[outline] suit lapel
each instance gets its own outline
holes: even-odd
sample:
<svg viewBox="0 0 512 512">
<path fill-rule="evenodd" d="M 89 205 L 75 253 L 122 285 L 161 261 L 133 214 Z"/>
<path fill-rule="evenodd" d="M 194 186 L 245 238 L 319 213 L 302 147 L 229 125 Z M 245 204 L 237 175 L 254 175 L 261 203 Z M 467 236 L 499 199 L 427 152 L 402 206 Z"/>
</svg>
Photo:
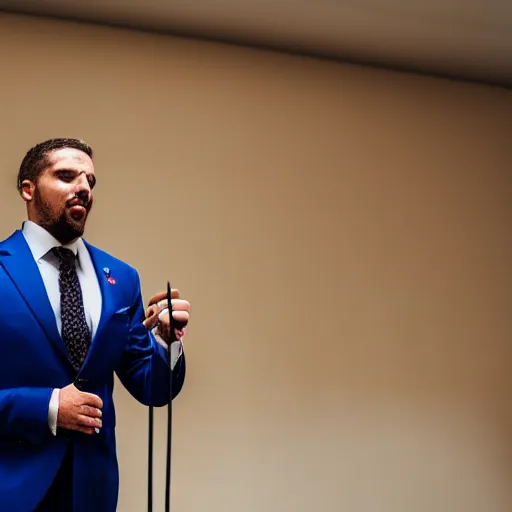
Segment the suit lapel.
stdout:
<svg viewBox="0 0 512 512">
<path fill-rule="evenodd" d="M 90 255 L 99 284 L 102 297 L 102 305 L 99 323 L 84 364 L 85 367 L 93 352 L 98 342 L 101 338 L 102 333 L 111 317 L 116 310 L 115 303 L 114 287 L 108 282 L 105 276 L 105 269 L 108 269 L 109 259 L 107 255 L 96 249 L 84 240 L 84 243 Z"/>
<path fill-rule="evenodd" d="M 0 246 L 0 263 L 7 273 L 28 307 L 48 337 L 65 360 L 70 364 L 65 345 L 58 331 L 54 312 L 51 306 L 40 272 L 21 231 L 18 230 Z"/>
</svg>

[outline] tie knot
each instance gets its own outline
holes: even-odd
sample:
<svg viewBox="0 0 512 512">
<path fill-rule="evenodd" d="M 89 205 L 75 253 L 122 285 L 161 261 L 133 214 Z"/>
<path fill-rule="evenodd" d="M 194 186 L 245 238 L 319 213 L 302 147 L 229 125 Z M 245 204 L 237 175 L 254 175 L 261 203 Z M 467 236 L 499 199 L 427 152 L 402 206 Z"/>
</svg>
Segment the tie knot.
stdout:
<svg viewBox="0 0 512 512">
<path fill-rule="evenodd" d="M 72 264 L 73 264 L 74 261 L 76 257 L 72 250 L 62 247 L 55 247 L 51 250 L 59 260 L 61 263 Z"/>
</svg>

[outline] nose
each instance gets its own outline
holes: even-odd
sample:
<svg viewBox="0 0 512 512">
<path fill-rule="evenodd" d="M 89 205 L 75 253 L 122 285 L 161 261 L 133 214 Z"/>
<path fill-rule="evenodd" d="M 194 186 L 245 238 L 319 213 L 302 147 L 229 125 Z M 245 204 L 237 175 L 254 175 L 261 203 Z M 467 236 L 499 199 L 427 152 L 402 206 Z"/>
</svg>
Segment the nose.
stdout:
<svg viewBox="0 0 512 512">
<path fill-rule="evenodd" d="M 81 201 L 84 203 L 88 203 L 90 198 L 90 191 L 88 190 L 83 189 L 76 192 L 76 197 Z"/>
<path fill-rule="evenodd" d="M 76 189 L 75 194 L 80 200 L 84 202 L 88 202 L 90 198 L 91 194 L 91 188 L 86 176 L 85 175 L 81 175 Z"/>
</svg>

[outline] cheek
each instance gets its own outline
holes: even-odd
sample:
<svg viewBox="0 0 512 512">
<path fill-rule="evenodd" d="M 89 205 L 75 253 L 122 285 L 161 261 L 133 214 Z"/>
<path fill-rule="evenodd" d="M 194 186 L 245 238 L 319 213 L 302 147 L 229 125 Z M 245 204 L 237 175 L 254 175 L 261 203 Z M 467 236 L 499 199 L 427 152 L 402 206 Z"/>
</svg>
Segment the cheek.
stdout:
<svg viewBox="0 0 512 512">
<path fill-rule="evenodd" d="M 70 199 L 74 196 L 74 189 L 71 185 L 67 184 L 60 184 L 54 187 L 50 191 L 49 189 L 48 197 L 52 197 L 52 201 L 64 203 Z"/>
<path fill-rule="evenodd" d="M 47 189 L 41 192 L 41 199 L 50 207 L 55 210 L 60 210 L 64 208 L 67 200 L 73 195 L 70 192 L 69 188 L 63 187 L 52 187 L 51 189 Z"/>
</svg>

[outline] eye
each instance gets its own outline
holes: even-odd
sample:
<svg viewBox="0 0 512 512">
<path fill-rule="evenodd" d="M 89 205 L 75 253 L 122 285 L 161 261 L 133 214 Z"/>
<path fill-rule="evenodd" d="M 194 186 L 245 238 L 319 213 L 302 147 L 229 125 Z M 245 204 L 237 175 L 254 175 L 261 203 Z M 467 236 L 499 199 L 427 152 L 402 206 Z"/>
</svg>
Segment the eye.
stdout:
<svg viewBox="0 0 512 512">
<path fill-rule="evenodd" d="M 96 179 L 94 175 L 89 175 L 87 178 L 89 185 L 91 189 L 92 190 L 96 184 Z"/>
<path fill-rule="evenodd" d="M 66 182 L 72 182 L 75 176 L 75 175 L 73 172 L 69 171 L 58 171 L 56 174 L 59 179 Z"/>
</svg>

